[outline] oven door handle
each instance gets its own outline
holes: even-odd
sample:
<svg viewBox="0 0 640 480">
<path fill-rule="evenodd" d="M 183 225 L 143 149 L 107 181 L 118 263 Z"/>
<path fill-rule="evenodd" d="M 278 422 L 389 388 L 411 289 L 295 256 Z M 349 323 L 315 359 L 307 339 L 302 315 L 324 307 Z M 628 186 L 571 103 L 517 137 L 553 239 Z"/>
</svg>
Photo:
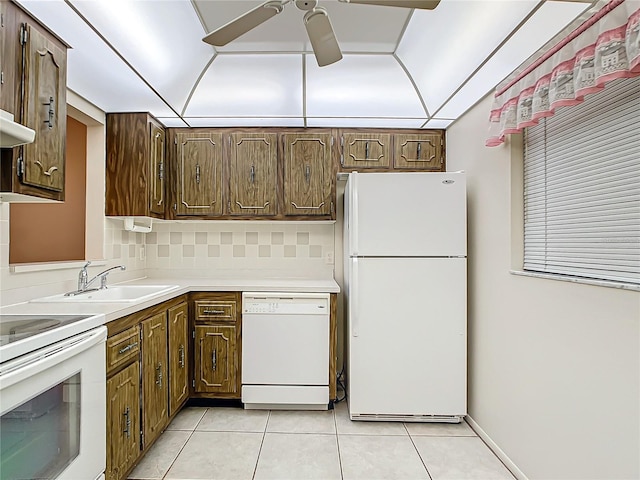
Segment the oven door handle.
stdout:
<svg viewBox="0 0 640 480">
<path fill-rule="evenodd" d="M 103 325 L 87 332 L 83 333 L 28 354 L 11 361 L 7 362 L 0 367 L 0 391 L 22 381 L 30 376 L 48 369 L 98 344 L 102 343 L 103 348 L 106 348 L 106 343 L 107 329 Z M 105 364 L 101 367 L 106 370 Z"/>
</svg>

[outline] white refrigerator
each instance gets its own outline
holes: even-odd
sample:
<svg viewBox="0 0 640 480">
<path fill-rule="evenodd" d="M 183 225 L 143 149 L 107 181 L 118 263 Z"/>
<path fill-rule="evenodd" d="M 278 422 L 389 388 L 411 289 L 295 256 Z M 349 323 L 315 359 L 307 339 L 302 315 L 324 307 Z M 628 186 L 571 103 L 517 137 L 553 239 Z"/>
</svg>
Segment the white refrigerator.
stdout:
<svg viewBox="0 0 640 480">
<path fill-rule="evenodd" d="M 345 192 L 344 244 L 345 254 L 345 290 L 347 310 L 347 388 L 350 419 L 361 420 L 459 422 L 466 413 L 467 348 L 466 343 L 466 188 L 464 173 L 354 173 L 349 174 Z"/>
</svg>

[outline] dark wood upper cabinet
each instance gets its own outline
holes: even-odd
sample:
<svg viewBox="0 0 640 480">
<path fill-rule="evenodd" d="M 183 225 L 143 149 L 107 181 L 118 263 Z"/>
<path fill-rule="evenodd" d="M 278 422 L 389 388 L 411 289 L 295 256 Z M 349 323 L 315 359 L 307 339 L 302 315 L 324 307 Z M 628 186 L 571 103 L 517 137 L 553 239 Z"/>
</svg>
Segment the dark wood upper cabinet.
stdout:
<svg viewBox="0 0 640 480">
<path fill-rule="evenodd" d="M 0 107 L 14 115 L 14 120 L 34 130 L 36 139 L 30 144 L 2 150 L 0 174 L 0 189 L 4 192 L 10 192 L 54 200 L 64 200 L 66 144 L 66 96 L 67 46 L 26 13 L 11 2 L 2 1 L 0 10 L 1 18 L 2 43 L 0 47 L 2 76 Z"/>
<path fill-rule="evenodd" d="M 107 216 L 147 216 L 163 218 L 165 209 L 165 132 L 163 126 L 153 117 L 146 113 L 109 113 L 106 117 L 106 203 L 105 208 Z"/>
<path fill-rule="evenodd" d="M 176 178 L 173 186 L 176 193 L 174 208 L 175 214 L 179 216 L 219 216 L 223 214 L 223 200 L 222 157 L 223 153 L 222 134 L 209 131 L 177 131 L 175 135 L 175 146 Z"/>
<path fill-rule="evenodd" d="M 333 209 L 332 193 L 334 181 L 334 173 L 332 157 L 332 137 L 330 133 L 316 132 L 312 133 L 286 133 L 282 135 L 284 143 L 284 215 L 325 216 L 332 215 Z"/>
<path fill-rule="evenodd" d="M 0 1 L 0 70 L 1 74 L 0 89 L 0 109 L 8 112 L 14 115 L 15 119 L 19 119 L 19 110 L 16 109 L 16 71 L 18 63 L 19 39 L 19 25 L 16 21 L 16 13 L 17 7 L 12 3 L 5 1 Z"/>
<path fill-rule="evenodd" d="M 341 140 L 341 145 L 342 149 L 341 160 L 342 167 L 349 168 L 389 168 L 391 156 L 391 135 L 387 133 L 343 133 Z"/>
<path fill-rule="evenodd" d="M 277 168 L 278 154 L 277 133 L 231 133 L 229 137 L 230 157 L 228 214 L 237 215 L 267 216 L 276 214 L 278 210 L 277 199 L 278 172 Z"/>
<path fill-rule="evenodd" d="M 157 124 L 152 121 L 149 123 L 150 129 L 150 136 L 149 140 L 150 144 L 150 166 L 151 171 L 150 180 L 151 185 L 150 192 L 150 212 L 160 216 L 164 216 L 165 206 L 165 183 L 164 179 L 165 173 L 165 130 Z"/>
<path fill-rule="evenodd" d="M 415 169 L 439 171 L 443 170 L 444 163 L 443 146 L 443 134 L 439 132 L 437 133 L 409 134 L 394 134 L 394 167 L 398 169 Z"/>
<path fill-rule="evenodd" d="M 35 141 L 22 147 L 24 152 L 24 173 L 23 182 L 31 186 L 63 192 L 64 186 L 66 121 L 66 52 L 43 35 L 35 25 L 26 23 L 20 28 L 26 37 L 22 39 L 25 58 L 23 79 L 24 85 L 24 98 L 22 123 L 36 131 Z"/>
</svg>

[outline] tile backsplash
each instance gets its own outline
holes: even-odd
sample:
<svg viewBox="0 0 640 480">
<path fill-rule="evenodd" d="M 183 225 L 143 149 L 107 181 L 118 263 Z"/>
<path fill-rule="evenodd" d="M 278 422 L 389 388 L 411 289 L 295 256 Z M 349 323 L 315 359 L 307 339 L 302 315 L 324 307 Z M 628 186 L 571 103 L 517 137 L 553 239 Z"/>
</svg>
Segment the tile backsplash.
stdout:
<svg viewBox="0 0 640 480">
<path fill-rule="evenodd" d="M 239 222 L 155 223 L 151 233 L 146 234 L 145 243 L 147 262 L 147 268 L 155 274 L 161 274 L 163 270 L 179 271 L 182 275 L 202 277 L 215 276 L 273 275 L 308 278 L 325 278 L 333 276 L 334 236 L 334 224 L 326 224 L 274 222 Z"/>
</svg>

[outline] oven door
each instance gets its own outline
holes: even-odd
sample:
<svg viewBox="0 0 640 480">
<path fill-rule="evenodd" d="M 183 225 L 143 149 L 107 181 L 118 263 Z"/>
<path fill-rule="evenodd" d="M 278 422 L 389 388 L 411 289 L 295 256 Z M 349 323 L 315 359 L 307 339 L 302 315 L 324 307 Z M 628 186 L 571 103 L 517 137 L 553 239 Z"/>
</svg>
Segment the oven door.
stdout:
<svg viewBox="0 0 640 480">
<path fill-rule="evenodd" d="M 95 480 L 105 471 L 106 418 L 106 381 L 105 352 L 106 328 L 103 326 L 59 342 L 0 365 L 0 468 L 3 480 L 36 479 L 76 480 L 80 479 Z"/>
</svg>

